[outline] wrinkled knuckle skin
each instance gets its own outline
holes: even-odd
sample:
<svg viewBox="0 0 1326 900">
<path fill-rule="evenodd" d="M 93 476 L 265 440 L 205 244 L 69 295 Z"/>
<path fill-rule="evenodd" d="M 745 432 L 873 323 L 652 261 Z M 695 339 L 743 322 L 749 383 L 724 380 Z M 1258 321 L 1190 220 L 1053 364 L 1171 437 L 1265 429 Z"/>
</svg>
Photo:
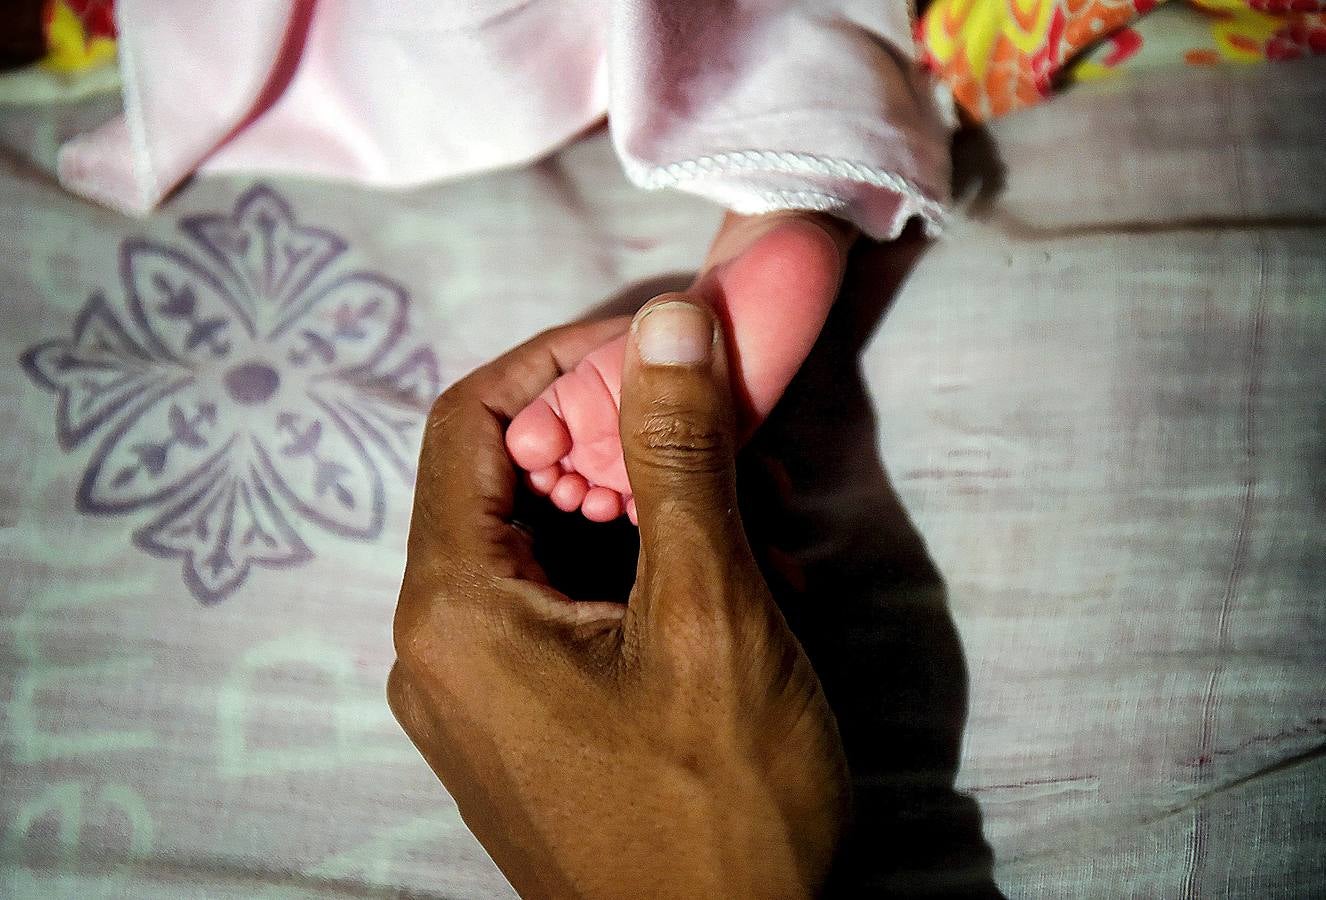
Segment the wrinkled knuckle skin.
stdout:
<svg viewBox="0 0 1326 900">
<path fill-rule="evenodd" d="M 717 468 L 729 454 L 729 437 L 723 429 L 694 415 L 669 410 L 646 413 L 637 433 L 640 448 L 651 462 L 664 467 L 688 470 Z"/>
</svg>

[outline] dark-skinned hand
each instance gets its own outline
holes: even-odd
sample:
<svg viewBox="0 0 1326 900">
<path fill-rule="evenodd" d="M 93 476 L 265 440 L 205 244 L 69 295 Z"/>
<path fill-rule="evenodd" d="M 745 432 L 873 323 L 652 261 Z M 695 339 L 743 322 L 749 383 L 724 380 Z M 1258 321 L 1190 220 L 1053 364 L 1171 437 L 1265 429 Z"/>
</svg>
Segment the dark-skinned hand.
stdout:
<svg viewBox="0 0 1326 900">
<path fill-rule="evenodd" d="M 638 568 L 628 603 L 574 600 L 553 588 L 533 555 L 530 536 L 512 519 L 519 478 L 503 447 L 506 422 L 586 353 L 628 328 L 626 319 L 569 326 L 543 334 L 459 382 L 437 401 L 426 424 L 406 567 L 394 629 L 397 658 L 388 683 L 388 699 L 398 720 L 457 803 L 463 819 L 524 897 L 807 897 L 823 883 L 846 821 L 850 791 L 838 731 L 815 673 L 774 602 L 752 556 L 737 509 L 734 468 L 736 432 L 724 345 L 714 316 L 700 300 L 666 294 L 647 304 L 631 323 L 621 403 L 621 438 L 641 529 Z"/>
</svg>

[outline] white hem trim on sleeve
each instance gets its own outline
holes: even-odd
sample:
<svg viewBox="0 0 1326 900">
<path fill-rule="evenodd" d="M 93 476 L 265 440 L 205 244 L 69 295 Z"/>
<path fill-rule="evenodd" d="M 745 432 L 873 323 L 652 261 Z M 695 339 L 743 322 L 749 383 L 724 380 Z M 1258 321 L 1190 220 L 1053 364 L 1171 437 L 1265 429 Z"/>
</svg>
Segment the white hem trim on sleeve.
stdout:
<svg viewBox="0 0 1326 900">
<path fill-rule="evenodd" d="M 623 160 L 628 178 L 639 187 L 654 190 L 677 186 L 684 182 L 707 177 L 717 177 L 742 172 L 775 172 L 833 178 L 883 188 L 899 194 L 905 200 L 899 218 L 916 214 L 922 217 L 929 231 L 933 232 L 944 225 L 946 214 L 943 206 L 926 195 L 919 187 L 895 173 L 858 162 L 790 151 L 746 150 L 711 154 L 652 167 L 635 160 Z M 795 190 L 765 193 L 733 207 L 735 211 L 747 214 L 783 209 L 807 209 L 830 212 L 840 210 L 849 205 L 847 200 L 830 194 L 811 190 Z"/>
</svg>

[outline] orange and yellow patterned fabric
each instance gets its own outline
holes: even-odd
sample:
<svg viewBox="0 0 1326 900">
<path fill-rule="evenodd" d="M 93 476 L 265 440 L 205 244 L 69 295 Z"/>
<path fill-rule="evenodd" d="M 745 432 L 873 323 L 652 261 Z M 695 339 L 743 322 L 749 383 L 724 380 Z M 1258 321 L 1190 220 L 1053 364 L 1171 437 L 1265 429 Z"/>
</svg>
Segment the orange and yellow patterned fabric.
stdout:
<svg viewBox="0 0 1326 900">
<path fill-rule="evenodd" d="M 916 36 L 924 64 L 948 84 L 959 107 L 970 120 L 983 121 L 1036 103 L 1063 85 L 1111 76 L 1119 71 L 1288 59 L 1326 52 L 1326 0 L 933 0 L 916 23 Z M 33 7 L 34 17 L 40 13 L 45 37 L 44 68 L 67 72 L 93 68 L 115 60 L 114 0 L 47 0 Z"/>
<path fill-rule="evenodd" d="M 114 61 L 116 53 L 116 33 L 113 12 L 113 0 L 49 0 L 43 12 L 43 23 L 46 40 L 46 54 L 40 64 L 50 69 L 62 72 L 73 72 L 95 67 Z"/>
<path fill-rule="evenodd" d="M 1286 59 L 1326 52 L 1326 0 L 1172 0 L 1161 7 L 1165 0 L 934 0 L 917 23 L 917 36 L 925 64 L 949 85 L 960 108 L 971 120 L 986 120 L 1036 103 L 1064 84 L 1108 76 L 1120 70 Z"/>
</svg>

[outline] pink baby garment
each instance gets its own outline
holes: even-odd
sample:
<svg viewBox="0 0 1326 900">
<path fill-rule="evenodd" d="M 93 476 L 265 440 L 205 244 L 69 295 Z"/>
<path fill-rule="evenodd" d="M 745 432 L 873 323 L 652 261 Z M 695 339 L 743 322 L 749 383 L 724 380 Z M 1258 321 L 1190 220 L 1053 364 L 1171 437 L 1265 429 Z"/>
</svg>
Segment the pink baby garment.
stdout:
<svg viewBox="0 0 1326 900">
<path fill-rule="evenodd" d="M 914 215 L 935 226 L 948 199 L 950 104 L 915 63 L 911 18 L 906 0 L 765 0 L 492 0 L 269 0 L 236 4 L 234 0 L 119 0 L 116 7 L 124 114 L 61 148 L 58 175 L 69 189 L 126 212 L 145 214 L 192 172 L 260 171 L 353 180 L 388 187 L 407 186 L 532 161 L 607 116 L 616 151 L 630 180 L 643 187 L 683 189 L 745 214 L 788 208 L 833 211 L 875 237 L 891 237 Z"/>
</svg>

